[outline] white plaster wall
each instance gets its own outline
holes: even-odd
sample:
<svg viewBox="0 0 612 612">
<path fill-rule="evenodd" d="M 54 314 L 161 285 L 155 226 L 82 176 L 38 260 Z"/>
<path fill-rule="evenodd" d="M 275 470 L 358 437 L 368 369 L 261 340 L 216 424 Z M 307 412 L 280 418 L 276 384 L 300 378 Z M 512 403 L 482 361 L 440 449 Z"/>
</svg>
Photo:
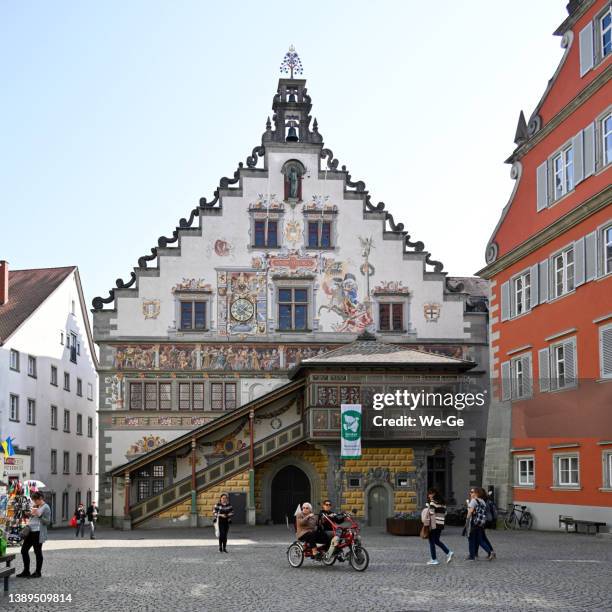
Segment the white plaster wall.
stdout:
<svg viewBox="0 0 612 612">
<path fill-rule="evenodd" d="M 0 430 L 2 437 L 11 436 L 18 448 L 35 447 L 35 461 L 33 477 L 47 484 L 46 492 L 56 492 L 56 525 L 61 523 L 61 497 L 64 490 L 69 492 L 69 515 L 74 511 L 75 493 L 79 490 L 84 503 L 88 489 L 96 499 L 97 469 L 97 409 L 98 399 L 97 376 L 86 333 L 85 320 L 86 314 L 81 309 L 74 271 L 61 284 L 0 349 Z M 80 346 L 80 353 L 75 364 L 70 361 L 70 351 L 66 346 L 66 332 L 76 332 Z M 19 422 L 9 421 L 9 397 L 11 393 L 19 396 Z M 27 398 L 36 400 L 36 425 L 27 424 Z M 20 372 L 9 370 L 10 349 L 20 351 Z M 37 378 L 28 377 L 28 354 L 37 358 Z M 57 474 L 50 474 L 50 449 L 57 449 Z M 63 431 L 63 409 L 71 410 L 70 434 Z M 51 430 L 51 404 L 58 407 L 58 430 Z M 63 475 L 63 451 L 70 452 L 70 475 Z M 50 384 L 51 364 L 58 368 L 58 387 Z M 76 414 L 83 415 L 83 435 L 76 435 Z M 82 454 L 82 475 L 75 474 L 77 451 Z M 63 390 L 64 371 L 70 373 L 70 392 Z M 87 475 L 87 454 L 93 455 L 93 475 Z M 93 437 L 87 437 L 87 417 L 93 418 Z M 83 381 L 83 398 L 76 395 L 77 377 Z M 92 400 L 87 399 L 88 383 L 92 384 Z M 60 342 L 60 331 L 64 331 L 64 346 Z M 71 302 L 75 301 L 75 314 L 71 314 Z"/>
<path fill-rule="evenodd" d="M 243 177 L 243 197 L 223 197 L 223 213 L 219 216 L 206 216 L 201 219 L 203 230 L 202 236 L 181 237 L 181 256 L 160 256 L 160 277 L 139 277 L 138 297 L 118 297 L 117 329 L 110 334 L 116 337 L 165 337 L 176 325 L 175 303 L 171 288 L 184 278 L 204 279 L 215 291 L 217 279 L 215 268 L 250 267 L 253 256 L 264 252 L 249 246 L 250 217 L 248 210 L 249 204 L 256 201 L 258 194 L 276 194 L 276 199 L 282 202 L 284 186 L 281 168 L 288 159 L 299 159 L 308 170 L 303 180 L 302 195 L 305 203 L 315 194 L 329 197 L 328 202 L 338 207 L 336 230 L 338 237 L 335 250 L 322 252 L 323 256 L 345 262 L 345 272 L 353 273 L 359 286 L 357 299 L 361 302 L 366 298 L 366 279 L 359 269 L 364 260 L 358 236 L 374 238 L 369 262 L 376 268 L 369 284 L 373 287 L 384 281 L 401 281 L 411 291 L 409 322 L 421 338 L 461 339 L 468 337 L 463 328 L 463 304 L 459 301 L 443 302 L 443 281 L 424 281 L 422 262 L 402 259 L 402 240 L 383 240 L 383 221 L 363 218 L 362 202 L 358 200 L 343 200 L 343 181 L 318 179 L 318 153 L 306 153 L 288 148 L 282 152 L 269 152 L 270 179 Z M 318 332 L 333 332 L 333 326 L 343 320 L 333 312 L 321 311 Z M 155 319 L 145 319 L 142 313 L 142 299 L 160 299 L 160 315 Z M 427 323 L 423 313 L 423 306 L 431 301 L 442 305 L 438 323 Z M 299 221 L 303 229 L 304 219 L 301 203 L 292 210 L 286 203 L 283 226 L 290 220 Z M 213 245 L 219 237 L 229 242 L 232 247 L 230 256 L 216 256 Z M 315 311 L 330 300 L 321 287 L 323 275 L 318 276 Z M 211 318 L 213 334 L 217 319 L 217 302 L 213 299 Z M 296 249 L 304 246 L 302 242 L 288 243 L 282 234 L 282 245 Z M 274 287 L 268 280 L 268 309 L 272 303 Z M 416 238 L 428 241 L 426 236 Z"/>
</svg>

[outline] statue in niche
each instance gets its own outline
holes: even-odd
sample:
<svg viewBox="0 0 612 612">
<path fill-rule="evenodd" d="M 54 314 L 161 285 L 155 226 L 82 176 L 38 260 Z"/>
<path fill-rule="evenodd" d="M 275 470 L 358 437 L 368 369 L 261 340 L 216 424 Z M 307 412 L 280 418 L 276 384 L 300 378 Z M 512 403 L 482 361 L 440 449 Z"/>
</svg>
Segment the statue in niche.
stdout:
<svg viewBox="0 0 612 612">
<path fill-rule="evenodd" d="M 297 199 L 298 195 L 298 187 L 299 175 L 295 166 L 291 166 L 289 170 L 288 176 L 289 184 L 289 198 L 293 198 Z"/>
<path fill-rule="evenodd" d="M 287 162 L 286 162 L 282 169 L 282 173 L 284 174 L 284 199 L 293 205 L 302 200 L 302 178 L 305 173 L 305 169 L 302 163 L 296 160 L 292 160 Z"/>
</svg>

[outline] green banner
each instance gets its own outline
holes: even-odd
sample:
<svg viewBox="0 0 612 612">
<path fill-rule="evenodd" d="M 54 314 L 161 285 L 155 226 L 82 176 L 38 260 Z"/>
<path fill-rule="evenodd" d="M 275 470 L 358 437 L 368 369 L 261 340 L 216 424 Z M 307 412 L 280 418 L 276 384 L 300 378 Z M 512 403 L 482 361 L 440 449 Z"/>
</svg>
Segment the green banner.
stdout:
<svg viewBox="0 0 612 612">
<path fill-rule="evenodd" d="M 362 421 L 362 406 L 359 404 L 341 404 L 341 459 L 361 458 L 361 443 Z"/>
</svg>

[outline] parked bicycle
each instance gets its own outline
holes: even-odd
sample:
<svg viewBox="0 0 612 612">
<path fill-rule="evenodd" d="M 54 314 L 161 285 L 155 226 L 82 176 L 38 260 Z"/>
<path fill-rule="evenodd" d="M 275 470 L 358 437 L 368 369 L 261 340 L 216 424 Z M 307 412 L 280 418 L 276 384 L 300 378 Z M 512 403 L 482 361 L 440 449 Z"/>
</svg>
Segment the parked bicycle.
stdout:
<svg viewBox="0 0 612 612">
<path fill-rule="evenodd" d="M 533 515 L 527 510 L 527 506 L 514 504 L 511 504 L 505 517 L 504 518 L 504 525 L 506 529 L 524 529 L 528 530 L 532 528 L 533 522 Z"/>
</svg>

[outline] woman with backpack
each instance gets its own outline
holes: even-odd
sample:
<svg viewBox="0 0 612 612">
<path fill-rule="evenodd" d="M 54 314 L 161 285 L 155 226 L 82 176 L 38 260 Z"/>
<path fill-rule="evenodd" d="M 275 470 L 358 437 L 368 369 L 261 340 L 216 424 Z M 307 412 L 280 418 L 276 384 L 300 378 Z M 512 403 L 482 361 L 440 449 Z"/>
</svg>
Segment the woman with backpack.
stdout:
<svg viewBox="0 0 612 612">
<path fill-rule="evenodd" d="M 486 531 L 487 527 L 494 525 L 497 520 L 497 507 L 484 489 L 480 488 L 478 489 L 480 498 L 486 503 L 486 522 L 483 528 L 483 533 L 482 538 L 483 542 L 487 544 L 491 550 L 487 558 L 488 560 L 492 560 L 496 558 L 496 554 L 494 551 L 493 546 L 488 538 Z"/>
<path fill-rule="evenodd" d="M 454 553 L 445 544 L 440 541 L 441 532 L 444 528 L 446 509 L 445 503 L 437 489 L 431 488 L 428 492 L 428 500 L 426 507 L 429 520 L 429 532 L 428 537 L 431 556 L 431 560 L 426 563 L 429 565 L 437 565 L 440 563 L 437 559 L 436 552 L 436 545 L 446 554 L 446 563 L 451 563 Z"/>
<path fill-rule="evenodd" d="M 468 537 L 469 553 L 467 560 L 476 560 L 478 548 L 481 547 L 488 553 L 488 559 L 494 558 L 492 549 L 488 543 L 484 541 L 483 537 L 486 520 L 487 507 L 485 502 L 482 498 L 482 489 L 473 486 L 470 490 L 470 499 L 468 502 L 468 512 L 466 521 L 466 529 Z"/>
</svg>

